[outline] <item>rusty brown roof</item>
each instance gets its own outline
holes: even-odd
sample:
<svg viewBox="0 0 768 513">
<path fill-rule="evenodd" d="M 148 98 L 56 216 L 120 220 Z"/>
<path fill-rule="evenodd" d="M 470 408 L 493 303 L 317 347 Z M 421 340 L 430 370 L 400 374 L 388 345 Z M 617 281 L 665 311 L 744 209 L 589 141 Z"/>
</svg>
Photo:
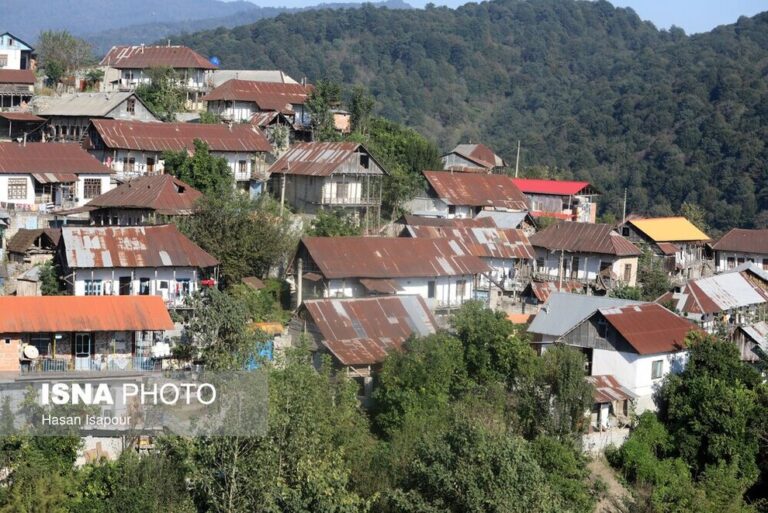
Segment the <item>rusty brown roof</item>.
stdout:
<svg viewBox="0 0 768 513">
<path fill-rule="evenodd" d="M 312 91 L 312 86 L 299 84 L 287 83 L 263 82 L 231 79 L 212 90 L 209 94 L 203 97 L 203 101 L 239 101 L 255 103 L 261 111 L 276 111 L 286 114 L 293 113 L 292 104 L 304 104 Z"/>
<path fill-rule="evenodd" d="M 542 303 L 546 302 L 552 293 L 560 291 L 570 293 L 581 291 L 584 289 L 584 285 L 577 281 L 571 281 L 565 280 L 562 284 L 552 281 L 532 281 L 530 285 L 532 292 L 539 302 Z"/>
<path fill-rule="evenodd" d="M 513 210 L 528 210 L 528 200 L 514 183 L 512 178 L 504 175 L 498 175 L 441 171 L 424 171 L 424 175 L 432 188 L 440 199 L 451 205 L 461 205 L 477 207 L 489 207 Z"/>
<path fill-rule="evenodd" d="M 210 61 L 193 50 L 184 46 L 151 46 L 139 45 L 137 46 L 113 46 L 101 61 L 100 66 L 108 66 L 118 69 L 144 69 L 156 67 L 169 67 L 177 69 L 217 69 Z"/>
<path fill-rule="evenodd" d="M 762 254 L 768 254 L 768 229 L 744 229 L 734 228 L 721 237 L 717 242 L 712 245 L 712 248 L 719 251 L 727 251 Z"/>
<path fill-rule="evenodd" d="M 304 305 L 321 335 L 321 342 L 342 365 L 371 365 L 379 363 L 393 350 L 399 350 L 407 339 L 412 336 L 426 336 L 436 332 L 437 324 L 423 299 L 418 296 L 386 296 L 354 299 L 329 299 L 307 300 Z"/>
<path fill-rule="evenodd" d="M 161 297 L 155 296 L 0 296 L 0 333 L 39 333 L 166 330 L 173 329 L 174 325 Z"/>
<path fill-rule="evenodd" d="M 0 69 L 0 84 L 18 84 L 35 85 L 35 73 L 31 70 L 22 70 Z"/>
<path fill-rule="evenodd" d="M 585 378 L 587 382 L 593 385 L 594 389 L 593 398 L 596 403 L 611 403 L 618 400 L 632 400 L 638 398 L 635 394 L 620 384 L 613 375 L 597 375 L 595 376 L 588 376 Z"/>
<path fill-rule="evenodd" d="M 202 196 L 201 192 L 175 177 L 167 174 L 140 177 L 127 182 L 91 200 L 86 206 L 102 208 L 125 208 L 150 209 L 160 214 L 167 215 L 187 215 L 193 212 L 195 202 Z"/>
<path fill-rule="evenodd" d="M 408 226 L 407 229 L 411 236 L 416 238 L 449 239 L 461 241 L 470 251 L 474 256 L 489 258 L 512 259 L 534 259 L 534 251 L 524 230 L 510 229 L 502 229 L 495 227 L 483 227 L 473 226 L 467 227 L 459 225 L 457 226 Z"/>
<path fill-rule="evenodd" d="M 366 149 L 360 144 L 353 142 L 308 142 L 295 145 L 284 154 L 270 167 L 270 173 L 276 173 L 294 175 L 328 176 L 336 171 L 359 151 L 370 156 Z M 373 171 L 360 168 L 360 173 L 370 173 Z"/>
<path fill-rule="evenodd" d="M 108 148 L 155 152 L 193 150 L 195 138 L 205 142 L 213 152 L 244 152 L 251 153 L 272 151 L 272 146 L 258 128 L 250 124 L 234 124 L 230 126 L 222 124 L 178 123 L 165 123 L 130 121 L 106 119 L 93 119 L 91 124 L 99 134 Z"/>
<path fill-rule="evenodd" d="M 700 328 L 656 303 L 646 303 L 638 305 L 631 305 L 622 307 L 602 308 L 598 311 L 634 349 L 637 353 L 643 355 L 676 352 L 685 348 L 684 340 L 690 331 L 701 332 Z"/>
<path fill-rule="evenodd" d="M 39 237 L 44 237 L 49 245 L 54 248 L 58 245 L 61 235 L 61 230 L 56 228 L 34 229 L 25 229 L 23 228 L 18 230 L 14 236 L 7 242 L 7 250 L 11 253 L 23 254 L 32 246 Z"/>
<path fill-rule="evenodd" d="M 662 254 L 667 255 L 674 255 L 680 250 L 678 246 L 673 243 L 664 242 L 660 242 L 656 244 Z"/>
<path fill-rule="evenodd" d="M 174 225 L 159 225 L 155 226 L 111 227 L 62 227 L 62 242 L 67 266 L 74 269 L 83 268 L 191 267 L 204 268 L 218 266 L 218 261 L 177 230 Z"/>
<path fill-rule="evenodd" d="M 451 151 L 487 169 L 495 167 L 501 167 L 506 165 L 502 158 L 495 154 L 495 152 L 490 148 L 482 144 L 459 144 Z"/>
<path fill-rule="evenodd" d="M 11 121 L 34 122 L 44 122 L 45 119 L 36 115 L 32 113 L 26 112 L 0 112 L 0 117 Z"/>
<path fill-rule="evenodd" d="M 612 225 L 574 222 L 559 222 L 531 236 L 530 241 L 534 247 L 540 247 L 553 251 L 565 251 L 575 253 L 594 253 L 621 256 L 638 256 L 642 253 L 635 245 L 615 231 Z"/>
<path fill-rule="evenodd" d="M 495 227 L 497 222 L 491 217 L 461 218 L 433 218 L 407 214 L 402 217 L 402 223 L 411 226 L 453 227 Z"/>
<path fill-rule="evenodd" d="M 77 173 L 92 174 L 112 174 L 111 170 L 105 166 L 75 143 L 28 143 L 24 145 L 13 143 L 2 143 L 0 147 L 0 173 L 36 173 L 67 174 Z"/>
<path fill-rule="evenodd" d="M 388 238 L 382 237 L 303 237 L 301 243 L 326 279 L 346 278 L 394 278 L 455 276 L 490 272 L 488 265 L 469 251 L 461 242 L 443 239 L 419 239 L 399 237 Z"/>
</svg>

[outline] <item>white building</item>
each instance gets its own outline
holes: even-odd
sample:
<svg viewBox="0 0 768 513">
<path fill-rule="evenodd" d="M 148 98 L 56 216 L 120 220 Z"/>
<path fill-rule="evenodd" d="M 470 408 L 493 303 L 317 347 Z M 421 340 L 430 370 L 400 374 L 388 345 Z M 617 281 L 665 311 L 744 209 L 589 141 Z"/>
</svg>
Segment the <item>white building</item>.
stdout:
<svg viewBox="0 0 768 513">
<path fill-rule="evenodd" d="M 739 266 L 748 262 L 751 262 L 768 272 L 768 229 L 744 229 L 734 228 L 721 237 L 712 247 L 714 251 L 716 272 L 722 272 L 732 270 Z"/>
<path fill-rule="evenodd" d="M 312 90 L 312 86 L 294 83 L 261 82 L 255 81 L 232 79 L 218 86 L 202 99 L 206 103 L 208 112 L 215 114 L 226 120 L 237 122 L 249 122 L 256 113 L 276 112 L 280 113 L 287 117 L 295 127 L 306 127 L 311 123 L 309 111 L 305 104 Z"/>
<path fill-rule="evenodd" d="M 173 224 L 150 226 L 120 227 L 63 227 L 58 257 L 63 269 L 71 293 L 78 296 L 101 295 L 160 295 L 170 308 L 183 307 L 187 297 L 199 290 L 204 279 L 215 279 L 218 261 L 179 232 Z"/>
<path fill-rule="evenodd" d="M 11 70 L 34 70 L 35 66 L 35 57 L 34 48 L 9 32 L 0 34 L 0 69 Z"/>
</svg>

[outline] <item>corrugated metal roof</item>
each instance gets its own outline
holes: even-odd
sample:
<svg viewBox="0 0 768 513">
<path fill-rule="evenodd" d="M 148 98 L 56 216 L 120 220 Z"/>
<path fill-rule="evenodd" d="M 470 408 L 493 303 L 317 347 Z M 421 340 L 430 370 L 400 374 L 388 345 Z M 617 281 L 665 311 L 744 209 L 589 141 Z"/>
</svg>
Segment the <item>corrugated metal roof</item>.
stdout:
<svg viewBox="0 0 768 513">
<path fill-rule="evenodd" d="M 660 251 L 665 255 L 674 255 L 681 249 L 676 245 L 672 243 L 665 242 L 661 242 L 656 244 Z"/>
<path fill-rule="evenodd" d="M 530 333 L 560 337 L 564 335 L 600 308 L 642 304 L 641 302 L 602 296 L 595 296 L 579 294 L 571 294 L 560 292 L 551 293 L 546 304 L 538 313 L 528 330 Z"/>
<path fill-rule="evenodd" d="M 323 176 L 329 176 L 352 157 L 358 151 L 370 156 L 369 152 L 360 144 L 352 142 L 308 142 L 295 145 L 279 158 L 270 168 L 270 173 L 276 173 L 294 175 Z M 377 170 L 360 168 L 360 173 L 382 174 Z"/>
<path fill-rule="evenodd" d="M 159 225 L 155 226 L 111 227 L 62 227 L 62 240 L 67 267 L 75 269 L 104 268 L 177 267 L 190 267 L 205 268 L 219 265 L 217 260 L 178 231 L 174 225 Z"/>
<path fill-rule="evenodd" d="M 218 69 L 212 72 L 212 82 L 215 88 L 230 80 L 235 79 L 248 81 L 265 82 L 280 83 L 297 84 L 298 82 L 280 70 L 222 70 Z"/>
<path fill-rule="evenodd" d="M 635 245 L 615 231 L 612 225 L 575 222 L 559 222 L 531 236 L 530 241 L 534 247 L 540 247 L 553 251 L 565 251 L 575 253 L 594 253 L 621 256 L 638 256 L 642 253 Z"/>
<path fill-rule="evenodd" d="M 690 331 L 701 332 L 701 329 L 689 321 L 682 318 L 658 304 L 652 303 L 619 307 L 600 308 L 600 312 L 616 331 L 641 355 L 677 352 L 685 348 L 685 338 Z"/>
<path fill-rule="evenodd" d="M 342 365 L 373 365 L 379 363 L 393 350 L 399 350 L 404 342 L 411 336 L 427 336 L 436 332 L 437 324 L 423 299 L 418 296 L 386 296 L 380 297 L 353 299 L 331 299 L 309 300 L 303 303 L 322 336 L 321 342 Z"/>
<path fill-rule="evenodd" d="M 141 45 L 137 46 L 113 46 L 101 61 L 100 66 L 108 66 L 118 69 L 145 69 L 165 66 L 177 69 L 217 69 L 210 61 L 188 47 L 182 46 L 150 46 Z"/>
<path fill-rule="evenodd" d="M 502 229 L 496 227 L 432 226 L 416 226 L 408 225 L 408 231 L 411 236 L 416 238 L 447 239 L 459 240 L 468 248 L 473 255 L 486 258 L 515 259 L 529 260 L 534 258 L 534 251 L 526 234 L 522 230 Z"/>
<path fill-rule="evenodd" d="M 454 172 L 446 171 L 424 171 L 424 176 L 439 198 L 450 205 L 457 205 L 479 207 L 490 207 L 521 211 L 528 210 L 528 201 L 524 194 L 515 185 L 511 176 Z"/>
<path fill-rule="evenodd" d="M 632 219 L 627 221 L 655 242 L 710 241 L 709 237 L 684 217 L 665 217 L 663 218 L 641 219 Z"/>
<path fill-rule="evenodd" d="M 0 69 L 0 84 L 16 84 L 35 85 L 35 73 L 31 70 Z"/>
<path fill-rule="evenodd" d="M 365 279 L 360 279 L 361 284 L 369 293 L 378 294 L 396 294 L 403 290 L 396 282 L 390 279 Z"/>
<path fill-rule="evenodd" d="M 47 238 L 47 242 L 50 246 L 54 247 L 58 245 L 61 235 L 61 230 L 56 228 L 34 229 L 27 229 L 21 228 L 16 233 L 7 243 L 7 250 L 11 253 L 16 253 L 23 254 L 30 248 L 39 237 L 43 237 Z"/>
<path fill-rule="evenodd" d="M 111 170 L 105 166 L 75 143 L 28 143 L 24 145 L 13 143 L 2 143 L 0 147 L 0 173 L 17 173 L 26 174 L 35 173 L 70 174 L 74 173 L 101 174 L 112 174 Z"/>
<path fill-rule="evenodd" d="M 614 401 L 633 400 L 637 398 L 635 394 L 620 384 L 613 375 L 598 375 L 596 376 L 588 376 L 585 378 L 587 382 L 593 385 L 594 389 L 593 398 L 595 403 L 611 403 Z"/>
<path fill-rule="evenodd" d="M 530 285 L 532 292 L 539 302 L 542 303 L 546 302 L 551 294 L 558 291 L 572 293 L 584 290 L 584 285 L 577 281 L 571 281 L 565 280 L 561 286 L 558 282 L 552 281 L 545 281 L 541 282 L 537 281 L 532 281 Z"/>
<path fill-rule="evenodd" d="M 766 303 L 768 299 L 768 293 L 752 283 L 740 272 L 730 272 L 709 277 L 690 280 L 681 288 L 680 292 L 670 292 L 657 299 L 657 303 L 666 303 L 671 301 L 676 311 L 692 314 L 711 314 L 752 305 Z"/>
<path fill-rule="evenodd" d="M 761 347 L 764 351 L 768 349 L 768 322 L 764 321 L 760 321 L 749 326 L 742 326 L 741 329 L 756 343 Z"/>
<path fill-rule="evenodd" d="M 187 215 L 193 212 L 195 202 L 202 196 L 201 192 L 175 177 L 167 174 L 145 176 L 129 181 L 91 200 L 86 206 L 102 208 L 129 208 L 150 209 L 164 215 Z"/>
<path fill-rule="evenodd" d="M 518 229 L 526 219 L 529 213 L 525 212 L 510 212 L 491 210 L 481 210 L 474 219 L 492 219 L 498 228 L 509 229 Z"/>
<path fill-rule="evenodd" d="M 539 194 L 561 196 L 570 196 L 585 192 L 585 189 L 591 188 L 590 183 L 583 181 L 573 181 L 557 180 L 539 179 L 513 178 L 514 182 L 523 193 L 530 194 Z M 597 192 L 589 190 L 590 193 L 594 194 Z"/>
<path fill-rule="evenodd" d="M 348 278 L 394 278 L 456 276 L 483 273 L 491 270 L 485 262 L 470 253 L 469 249 L 459 242 L 442 239 L 432 239 L 361 237 L 304 237 L 301 242 L 326 279 Z"/>
<path fill-rule="evenodd" d="M 753 229 L 755 230 L 734 228 L 721 237 L 717 242 L 712 245 L 712 248 L 719 251 L 727 251 L 749 253 L 763 254 L 768 255 L 768 229 Z"/>
<path fill-rule="evenodd" d="M 458 144 L 451 152 L 459 155 L 477 164 L 483 168 L 489 169 L 495 167 L 500 167 L 507 166 L 503 159 L 496 154 L 492 149 L 482 144 Z"/>
<path fill-rule="evenodd" d="M 172 330 L 174 326 L 161 297 L 157 296 L 30 296 L 26 297 L 0 296 L 0 333 L 53 333 L 76 332 L 161 330 Z"/>
<path fill-rule="evenodd" d="M 95 92 L 66 95 L 58 97 L 52 96 L 39 96 L 35 98 L 34 105 L 37 113 L 43 116 L 76 116 L 99 117 L 105 116 L 129 98 L 134 97 L 138 102 L 142 101 L 133 92 L 112 92 L 106 93 Z"/>
<path fill-rule="evenodd" d="M 495 221 L 489 217 L 481 218 L 442 218 L 428 217 L 406 214 L 402 216 L 402 223 L 409 226 L 453 227 L 496 227 Z"/>
<path fill-rule="evenodd" d="M 272 146 L 258 128 L 250 124 L 234 124 L 230 126 L 222 124 L 178 123 L 163 123 L 101 119 L 93 119 L 91 123 L 103 140 L 106 146 L 111 149 L 124 149 L 155 152 L 193 150 L 195 138 L 205 142 L 213 152 L 221 151 L 254 153 L 259 152 L 272 152 Z"/>
<path fill-rule="evenodd" d="M 0 117 L 11 121 L 34 122 L 43 122 L 46 120 L 32 113 L 26 112 L 0 112 Z"/>
<path fill-rule="evenodd" d="M 256 103 L 259 109 L 263 111 L 278 111 L 288 115 L 293 112 L 292 104 L 304 104 L 308 98 L 313 88 L 312 86 L 293 83 L 262 82 L 232 79 L 219 86 L 201 99 L 205 101 L 239 101 Z"/>
</svg>

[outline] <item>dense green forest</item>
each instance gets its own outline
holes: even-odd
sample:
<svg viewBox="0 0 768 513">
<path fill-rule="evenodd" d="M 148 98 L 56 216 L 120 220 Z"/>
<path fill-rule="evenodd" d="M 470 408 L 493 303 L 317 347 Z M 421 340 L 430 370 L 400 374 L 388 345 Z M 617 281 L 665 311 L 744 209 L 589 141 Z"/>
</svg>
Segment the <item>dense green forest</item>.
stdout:
<svg viewBox="0 0 768 513">
<path fill-rule="evenodd" d="M 413 127 L 446 149 L 459 142 L 484 141 L 512 162 L 518 138 L 522 141 L 522 162 L 528 173 L 588 179 L 603 191 L 602 213 L 620 214 L 624 188 L 628 188 L 629 211 L 658 215 L 677 213 L 684 201 L 699 204 L 707 213 L 710 227 L 768 226 L 768 150 L 765 145 L 768 128 L 768 14 L 747 18 L 705 34 L 687 36 L 679 29 L 660 31 L 628 9 L 616 8 L 606 1 L 582 2 L 567 0 L 497 0 L 453 9 L 429 6 L 425 10 L 395 11 L 365 7 L 359 10 L 319 11 L 287 15 L 232 29 L 221 28 L 174 39 L 207 55 L 218 55 L 226 68 L 280 68 L 297 78 L 337 80 L 345 85 L 362 84 L 377 98 L 376 114 Z"/>
</svg>

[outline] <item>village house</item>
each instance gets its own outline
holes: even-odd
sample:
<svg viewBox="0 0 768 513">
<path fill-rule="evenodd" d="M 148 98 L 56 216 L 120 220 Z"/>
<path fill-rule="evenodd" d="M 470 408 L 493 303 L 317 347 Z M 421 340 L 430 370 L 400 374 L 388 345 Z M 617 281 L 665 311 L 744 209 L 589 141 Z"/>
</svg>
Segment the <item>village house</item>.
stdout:
<svg viewBox="0 0 768 513">
<path fill-rule="evenodd" d="M 52 260 L 60 239 L 61 233 L 60 229 L 52 228 L 44 229 L 19 229 L 7 244 L 8 260 L 15 263 L 24 264 L 38 265 Z"/>
<path fill-rule="evenodd" d="M 620 384 L 614 376 L 608 375 L 587 376 L 586 380 L 594 387 L 593 398 L 593 403 L 590 413 L 590 421 L 586 438 L 589 440 L 591 434 L 607 431 L 616 427 L 621 428 L 630 426 L 632 421 L 631 413 L 635 411 L 637 396 L 630 390 Z"/>
<path fill-rule="evenodd" d="M 270 168 L 270 188 L 281 203 L 286 202 L 299 212 L 309 214 L 317 214 L 320 210 L 340 208 L 352 213 L 362 222 L 378 227 L 380 216 L 383 177 L 387 172 L 361 144 L 353 142 L 310 142 L 297 144 L 281 156 Z"/>
<path fill-rule="evenodd" d="M 317 299 L 304 301 L 297 315 L 290 324 L 290 331 L 294 346 L 305 337 L 317 356 L 316 365 L 321 362 L 319 356 L 330 355 L 336 368 L 342 370 L 358 384 L 358 396 L 365 402 L 372 392 L 374 376 L 389 353 L 400 350 L 407 339 L 413 336 L 422 337 L 437 332 L 437 323 L 422 297 L 414 295 L 384 296 L 350 299 Z"/>
<path fill-rule="evenodd" d="M 456 308 L 475 297 L 475 288 L 479 274 L 491 272 L 490 266 L 474 255 L 461 242 L 453 240 L 393 237 L 303 237 L 292 263 L 292 270 L 296 280 L 299 305 L 306 299 L 364 297 L 374 295 L 417 295 L 423 298 L 431 311 Z"/>
<path fill-rule="evenodd" d="M 134 92 L 113 92 L 107 93 L 91 92 L 59 96 L 37 96 L 33 103 L 33 109 L 38 116 L 48 119 L 45 133 L 47 140 L 81 142 L 86 135 L 91 119 L 110 119 L 159 122 L 160 121 Z"/>
<path fill-rule="evenodd" d="M 159 369 L 159 360 L 154 359 L 153 355 L 168 353 L 169 346 L 164 337 L 164 331 L 173 329 L 174 325 L 160 297 L 140 297 L 136 296 L 108 297 L 45 296 L 31 297 L 0 296 L 0 355 L 0 372 L 54 372 L 124 370 L 145 371 Z"/>
<path fill-rule="evenodd" d="M 88 136 L 82 146 L 117 173 L 118 178 L 127 179 L 145 175 L 160 174 L 164 172 L 163 152 L 194 151 L 194 141 L 199 140 L 207 144 L 212 155 L 223 158 L 227 161 L 239 188 L 249 190 L 252 181 L 264 182 L 272 147 L 262 133 L 253 126 L 244 124 L 225 125 L 221 124 L 165 123 L 150 123 L 105 119 L 96 119 L 91 122 Z"/>
<path fill-rule="evenodd" d="M 715 272 L 721 272 L 732 270 L 738 266 L 751 261 L 768 272 L 768 229 L 744 229 L 734 228 L 724 235 L 715 243 L 711 247 L 714 252 L 715 264 Z"/>
<path fill-rule="evenodd" d="M 211 72 L 211 84 L 214 88 L 218 87 L 228 81 L 233 80 L 287 84 L 296 84 L 300 83 L 281 70 L 228 69 L 216 69 Z"/>
<path fill-rule="evenodd" d="M 84 205 L 89 200 L 111 189 L 111 170 L 92 157 L 77 144 L 31 143 L 23 144 L 5 143 L 0 145 L 0 208 L 11 205 L 17 210 L 41 211 L 45 212 L 63 208 L 71 208 Z"/>
<path fill-rule="evenodd" d="M 169 308 L 184 308 L 188 297 L 200 289 L 204 281 L 211 285 L 216 282 L 218 261 L 178 231 L 174 225 L 157 225 L 134 227 L 63 227 L 57 257 L 70 293 L 77 296 L 150 295 L 160 296 Z"/>
<path fill-rule="evenodd" d="M 310 85 L 291 83 L 261 82 L 234 79 L 221 84 L 201 99 L 206 102 L 208 112 L 218 115 L 224 120 L 236 122 L 249 122 L 256 114 L 273 113 L 280 113 L 290 120 L 293 130 L 306 130 L 310 124 L 310 114 L 305 102 L 314 88 Z"/>
<path fill-rule="evenodd" d="M 151 69 L 156 68 L 172 68 L 177 76 L 177 85 L 187 90 L 187 98 L 192 107 L 197 107 L 201 98 L 210 87 L 210 74 L 217 67 L 207 59 L 188 47 L 169 44 L 165 46 L 113 46 L 99 63 L 105 72 L 103 86 L 105 91 L 115 91 L 134 90 L 137 86 L 151 83 Z"/>
<path fill-rule="evenodd" d="M 552 344 L 563 344 L 581 349 L 586 358 L 588 376 L 611 375 L 621 385 L 637 397 L 636 413 L 655 409 L 652 396 L 668 373 L 682 371 L 687 360 L 685 338 L 691 331 L 700 331 L 695 324 L 676 315 L 660 305 L 653 303 L 639 303 L 613 298 L 555 293 L 535 317 L 528 330 L 534 337 L 534 343 L 542 353 Z"/>
<path fill-rule="evenodd" d="M 697 323 L 709 333 L 716 333 L 722 329 L 730 333 L 737 327 L 750 324 L 766 319 L 766 304 L 768 300 L 768 278 L 759 267 L 754 272 L 745 265 L 732 271 L 704 278 L 690 280 L 680 287 L 659 297 L 655 302 L 667 306 L 676 312 Z"/>
<path fill-rule="evenodd" d="M 483 299 L 489 299 L 493 292 L 504 295 L 522 291 L 530 282 L 534 251 L 524 231 L 512 229 L 502 229 L 495 226 L 490 218 L 480 219 L 441 219 L 419 218 L 415 216 L 406 216 L 416 223 L 406 225 L 402 235 L 417 238 L 457 240 L 470 250 L 473 255 L 482 259 L 491 269 L 490 273 L 480 275 L 475 289 Z M 421 224 L 419 219 L 424 219 L 427 223 Z"/>
<path fill-rule="evenodd" d="M 534 269 L 535 276 L 540 279 L 563 281 L 571 280 L 586 283 L 598 290 L 609 290 L 619 285 L 636 286 L 638 259 L 641 252 L 636 246 L 616 232 L 611 225 L 573 222 L 560 222 L 532 235 L 529 239 L 536 252 L 536 259 Z"/>
<path fill-rule="evenodd" d="M 529 212 L 511 212 L 496 210 L 481 210 L 475 217 L 475 219 L 492 219 L 496 226 L 503 229 L 521 229 L 529 236 L 536 232 L 537 228 L 536 222 Z"/>
<path fill-rule="evenodd" d="M 0 111 L 0 142 L 15 142 L 22 143 L 26 140 L 28 142 L 35 142 L 41 140 L 42 136 L 40 130 L 47 120 L 29 112 L 4 112 Z"/>
<path fill-rule="evenodd" d="M 741 360 L 745 362 L 753 364 L 762 361 L 761 357 L 768 354 L 768 322 L 764 321 L 759 321 L 749 325 L 739 326 L 735 329 L 731 338 L 737 346 L 739 350 Z"/>
<path fill-rule="evenodd" d="M 90 224 L 97 226 L 129 226 L 167 223 L 175 218 L 188 216 L 193 213 L 196 201 L 202 197 L 202 193 L 174 176 L 166 174 L 142 176 L 126 182 L 95 198 L 75 211 L 88 213 L 90 217 Z"/>
<path fill-rule="evenodd" d="M 596 222 L 597 206 L 596 200 L 600 193 L 589 182 L 541 179 L 513 178 L 514 184 L 529 198 L 531 214 L 535 217 L 546 217 L 578 222 L 592 223 Z"/>
<path fill-rule="evenodd" d="M 5 70 L 27 70 L 34 71 L 36 67 L 36 56 L 34 48 L 19 38 L 8 32 L 0 34 L 0 69 Z"/>
<path fill-rule="evenodd" d="M 528 212 L 528 201 L 509 176 L 445 171 L 423 171 L 427 182 L 427 189 L 424 194 L 408 202 L 404 207 L 413 214 L 426 217 L 461 218 L 474 217 L 484 210 L 493 210 L 509 212 Z"/>
<path fill-rule="evenodd" d="M 450 152 L 442 156 L 443 170 L 486 172 L 485 173 L 499 172 L 508 167 L 507 163 L 490 148 L 482 144 L 459 144 Z"/>
<path fill-rule="evenodd" d="M 656 259 L 661 261 L 674 284 L 681 284 L 689 279 L 701 277 L 711 271 L 707 266 L 705 246 L 711 239 L 684 217 L 645 218 L 629 217 L 624 223 L 619 226 L 620 233 L 634 243 L 644 248 L 648 248 Z"/>
<path fill-rule="evenodd" d="M 0 69 L 0 110 L 13 109 L 24 109 L 28 106 L 34 95 L 35 75 L 32 70 Z"/>
</svg>

